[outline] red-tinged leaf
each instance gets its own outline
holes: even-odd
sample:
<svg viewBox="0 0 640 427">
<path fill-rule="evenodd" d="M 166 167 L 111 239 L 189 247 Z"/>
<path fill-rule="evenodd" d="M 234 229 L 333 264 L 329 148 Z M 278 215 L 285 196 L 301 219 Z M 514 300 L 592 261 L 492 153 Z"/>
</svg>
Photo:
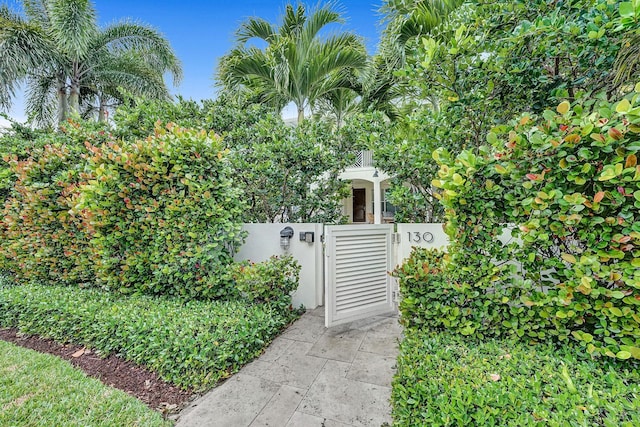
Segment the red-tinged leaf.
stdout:
<svg viewBox="0 0 640 427">
<path fill-rule="evenodd" d="M 535 174 L 528 173 L 530 174 L 526 174 L 526 177 L 531 180 L 536 181 L 540 179 L 539 175 Z"/>
<path fill-rule="evenodd" d="M 595 203 L 599 203 L 604 197 L 605 193 L 603 191 L 599 191 L 599 192 L 595 194 L 594 199 L 593 199 Z"/>
<path fill-rule="evenodd" d="M 634 167 L 637 165 L 637 156 L 634 154 L 629 154 L 631 155 L 627 156 L 625 163 L 625 168 L 629 168 Z"/>
<path fill-rule="evenodd" d="M 615 140 L 619 140 L 623 138 L 624 136 L 622 132 L 615 128 L 610 128 L 608 132 L 608 135 Z"/>
<path fill-rule="evenodd" d="M 580 135 L 576 134 L 569 134 L 571 135 L 567 135 L 564 139 L 565 142 L 572 143 L 574 144 L 579 142 L 581 139 Z"/>
</svg>

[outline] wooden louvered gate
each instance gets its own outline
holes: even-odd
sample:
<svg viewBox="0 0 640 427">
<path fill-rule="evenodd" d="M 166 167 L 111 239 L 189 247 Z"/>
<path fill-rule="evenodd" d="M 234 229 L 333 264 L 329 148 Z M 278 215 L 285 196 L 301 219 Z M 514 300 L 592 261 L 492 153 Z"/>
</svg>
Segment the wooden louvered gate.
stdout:
<svg viewBox="0 0 640 427">
<path fill-rule="evenodd" d="M 388 273 L 393 267 L 392 254 L 392 242 L 393 224 L 383 225 L 353 225 L 325 226 L 325 326 L 329 327 L 375 315 L 388 313 L 395 311 L 395 305 L 392 299 L 392 279 Z"/>
</svg>

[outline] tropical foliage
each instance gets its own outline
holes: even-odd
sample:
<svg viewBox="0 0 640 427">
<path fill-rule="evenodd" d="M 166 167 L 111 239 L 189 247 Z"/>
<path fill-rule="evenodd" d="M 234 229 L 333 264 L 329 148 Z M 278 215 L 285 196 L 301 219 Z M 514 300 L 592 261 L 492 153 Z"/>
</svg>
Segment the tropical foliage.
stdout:
<svg viewBox="0 0 640 427">
<path fill-rule="evenodd" d="M 168 98 L 168 90 L 163 79 L 163 72 L 170 72 L 177 81 L 181 75 L 181 67 L 167 40 L 150 27 L 125 21 L 103 28 L 98 27 L 93 3 L 86 0 L 23 0 L 24 15 L 11 11 L 6 5 L 0 6 L 0 49 L 4 53 L 0 58 L 0 108 L 8 108 L 19 84 L 27 83 L 27 109 L 31 118 L 39 125 L 49 125 L 56 116 L 59 125 L 72 113 L 86 113 L 94 109 L 98 109 L 100 119 L 104 119 L 106 108 L 123 99 L 123 90 L 136 95 L 158 98 Z"/>
<path fill-rule="evenodd" d="M 181 125 L 218 132 L 229 154 L 235 185 L 243 191 L 247 205 L 241 216 L 242 222 L 317 222 L 336 223 L 342 221 L 341 201 L 347 191 L 346 184 L 337 180 L 337 175 L 354 159 L 347 150 L 356 144 L 354 136 L 344 137 L 329 124 L 315 121 L 308 121 L 297 127 L 287 126 L 273 110 L 263 105 L 248 103 L 237 103 L 224 96 L 214 101 L 206 100 L 200 105 L 191 101 L 181 100 L 177 103 L 142 102 L 137 106 L 120 108 L 113 119 L 117 125 L 116 134 L 144 135 L 151 131 L 158 120 L 164 122 L 171 120 Z"/>
<path fill-rule="evenodd" d="M 240 191 L 231 181 L 232 172 L 220 137 L 212 133 L 185 130 L 176 126 L 158 127 L 153 135 L 143 141 L 116 141 L 102 130 L 92 134 L 77 124 L 71 124 L 67 130 L 69 136 L 65 141 L 48 145 L 24 161 L 13 155 L 8 160 L 17 180 L 4 208 L 1 226 L 0 268 L 13 272 L 21 281 L 35 280 L 48 284 L 62 283 L 101 286 L 125 293 L 169 294 L 186 298 L 217 298 L 234 296 L 234 292 L 224 273 L 231 262 L 231 250 L 242 242 L 239 219 L 244 206 Z"/>
<path fill-rule="evenodd" d="M 640 313 L 638 309 L 640 222 L 640 166 L 636 163 L 640 145 L 640 95 L 634 92 L 613 105 L 605 101 L 588 101 L 572 106 L 565 100 L 554 111 L 546 110 L 541 117 L 524 116 L 506 126 L 497 126 L 487 137 L 490 147 L 483 147 L 477 155 L 467 149 L 455 157 L 440 149 L 433 154 L 440 166 L 435 186 L 441 189 L 439 196 L 446 210 L 446 230 L 451 240 L 447 254 L 441 257 L 416 253 L 416 258 L 403 266 L 398 273 L 409 298 L 403 302 L 409 324 L 415 321 L 431 328 L 446 328 L 462 334 L 475 336 L 506 335 L 539 341 L 550 340 L 578 342 L 590 355 L 640 359 Z"/>
<path fill-rule="evenodd" d="M 262 18 L 251 18 L 242 24 L 236 34 L 237 46 L 221 59 L 217 72 L 217 78 L 226 90 L 254 93 L 261 101 L 269 103 L 280 110 L 289 102 L 293 102 L 297 108 L 299 124 L 304 120 L 306 110 L 313 110 L 320 98 L 329 100 L 335 90 L 353 88 L 352 73 L 364 67 L 366 60 L 366 52 L 361 39 L 351 33 L 339 33 L 321 38 L 321 33 L 327 26 L 343 22 L 340 13 L 328 4 L 309 11 L 303 4 L 287 4 L 281 25 L 275 26 Z M 263 50 L 252 43 L 255 38 L 260 40 L 267 45 Z"/>
<path fill-rule="evenodd" d="M 537 1 L 518 2 L 466 3 L 450 12 L 449 18 L 422 37 L 416 51 L 417 57 L 397 73 L 407 80 L 412 92 L 413 108 L 400 122 L 397 136 L 382 150 L 385 164 L 397 164 L 399 176 L 420 176 L 410 182 L 416 191 L 409 192 L 396 186 L 393 196 L 394 205 L 433 207 L 433 197 L 430 184 L 437 167 L 427 154 L 439 147 L 445 147 L 453 154 L 465 149 L 475 149 L 484 143 L 486 133 L 496 124 L 505 122 L 524 111 L 538 112 L 566 98 L 571 101 L 603 90 L 609 97 L 614 96 L 611 74 L 622 40 L 628 33 L 621 24 L 618 4 L 602 0 L 589 0 L 576 3 Z M 434 218 L 438 211 L 417 210 L 414 219 Z M 403 165 L 420 165 L 420 175 Z M 406 152 L 417 161 L 404 163 Z"/>
</svg>

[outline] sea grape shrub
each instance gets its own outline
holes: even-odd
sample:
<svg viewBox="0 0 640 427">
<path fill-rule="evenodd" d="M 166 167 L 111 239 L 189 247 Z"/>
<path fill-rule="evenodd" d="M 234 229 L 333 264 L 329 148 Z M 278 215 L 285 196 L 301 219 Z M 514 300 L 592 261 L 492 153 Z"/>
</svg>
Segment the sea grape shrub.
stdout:
<svg viewBox="0 0 640 427">
<path fill-rule="evenodd" d="M 87 230 L 92 236 L 91 245 L 94 256 L 96 279 L 101 286 L 124 293 L 164 294 L 188 298 L 224 298 L 234 292 L 224 273 L 232 260 L 231 249 L 242 242 L 242 233 L 236 219 L 240 217 L 244 207 L 242 194 L 233 185 L 224 147 L 221 138 L 212 132 L 189 130 L 169 124 L 164 128 L 156 128 L 155 133 L 146 139 L 133 142 L 108 142 L 99 146 L 87 144 L 90 155 L 88 165 L 91 177 L 81 189 L 81 195 L 74 210 L 84 218 Z"/>
<path fill-rule="evenodd" d="M 298 287 L 299 283 L 300 265 L 292 256 L 279 257 L 273 256 L 267 260 L 257 263 L 246 261 L 235 264 L 230 268 L 230 273 L 240 296 L 254 303 L 270 303 L 282 308 L 287 308 L 291 306 L 291 295 Z"/>
<path fill-rule="evenodd" d="M 526 115 L 510 124 L 494 128 L 486 137 L 489 144 L 476 152 L 464 151 L 455 158 L 442 149 L 433 155 L 440 165 L 439 177 L 432 183 L 441 189 L 439 196 L 446 210 L 446 229 L 452 242 L 446 264 L 449 279 L 464 290 L 468 300 L 461 306 L 471 305 L 479 314 L 473 325 L 475 335 L 509 334 L 534 339 L 578 340 L 590 354 L 640 359 L 640 168 L 637 159 L 640 143 L 640 84 L 637 89 L 615 104 L 595 98 L 572 104 L 566 101 L 538 117 Z M 506 228 L 510 229 L 510 241 L 498 238 Z M 452 300 L 451 307 L 460 306 L 458 301 Z"/>
<path fill-rule="evenodd" d="M 458 305 L 464 297 L 464 293 L 452 286 L 445 273 L 443 266 L 443 260 L 445 253 L 436 249 L 414 247 L 408 259 L 392 273 L 398 280 L 402 297 L 399 304 L 399 309 L 401 314 L 400 321 L 406 327 L 415 327 L 420 328 L 425 326 L 431 329 L 447 329 L 466 322 L 466 317 L 473 314 L 468 308 L 462 310 Z"/>
</svg>

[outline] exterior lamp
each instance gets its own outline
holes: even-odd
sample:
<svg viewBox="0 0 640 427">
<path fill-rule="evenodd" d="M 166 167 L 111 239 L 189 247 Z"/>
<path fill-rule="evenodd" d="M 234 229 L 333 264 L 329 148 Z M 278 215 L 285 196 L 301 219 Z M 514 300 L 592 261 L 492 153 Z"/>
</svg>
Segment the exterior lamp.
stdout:
<svg viewBox="0 0 640 427">
<path fill-rule="evenodd" d="M 379 177 L 379 176 L 377 168 L 374 172 L 373 177 L 375 178 Z"/>
<path fill-rule="evenodd" d="M 289 249 L 290 243 L 290 239 L 293 237 L 294 233 L 294 229 L 289 226 L 287 226 L 280 231 L 280 244 L 281 248 L 285 250 Z"/>
</svg>

